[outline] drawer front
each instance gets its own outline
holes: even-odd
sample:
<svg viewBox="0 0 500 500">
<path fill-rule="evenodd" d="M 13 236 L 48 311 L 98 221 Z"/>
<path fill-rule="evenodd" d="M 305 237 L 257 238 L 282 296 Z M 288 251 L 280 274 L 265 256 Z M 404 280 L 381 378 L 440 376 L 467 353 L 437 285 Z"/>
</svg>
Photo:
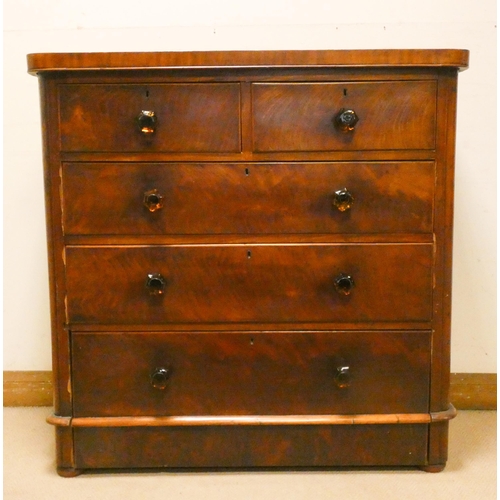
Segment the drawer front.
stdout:
<svg viewBox="0 0 500 500">
<path fill-rule="evenodd" d="M 432 81 L 341 83 L 258 83 L 252 85 L 253 111 L 253 149 L 258 152 L 299 151 L 373 150 L 430 149 L 435 148 L 436 106 L 436 83 Z M 352 131 L 343 131 L 334 123 L 341 110 L 353 110 L 359 120 Z"/>
<path fill-rule="evenodd" d="M 208 468 L 235 467 L 253 468 L 258 467 L 302 467 L 363 466 L 407 466 L 424 465 L 427 461 L 428 425 L 399 425 L 284 426 L 231 426 L 179 427 L 159 428 L 155 427 L 111 428 L 74 428 L 75 444 L 75 466 L 79 468 L 192 467 Z"/>
<path fill-rule="evenodd" d="M 430 358 L 430 332 L 362 332 L 191 333 L 72 333 L 73 387 L 74 416 L 247 415 L 277 415 L 428 412 L 428 393 Z"/>
<path fill-rule="evenodd" d="M 62 85 L 59 90 L 60 108 L 61 146 L 63 151 L 95 151 L 112 152 L 129 151 L 212 152 L 240 152 L 240 84 L 221 84 L 106 85 Z M 143 116 L 144 133 L 139 120 L 142 111 L 153 111 L 157 123 L 152 124 Z"/>
<path fill-rule="evenodd" d="M 70 247 L 66 248 L 67 284 L 67 307 L 70 323 L 137 324 L 183 323 L 272 322 L 286 323 L 303 321 L 336 322 L 403 321 L 427 321 L 431 319 L 432 303 L 432 244 L 377 244 L 319 245 L 196 245 L 190 246 Z M 355 283 L 349 293 L 350 284 L 349 275 Z M 148 289 L 148 275 L 152 276 Z"/>
<path fill-rule="evenodd" d="M 431 232 L 435 177 L 433 162 L 388 162 L 384 163 L 320 163 L 216 164 L 184 163 L 179 164 L 65 163 L 62 170 L 63 222 L 65 234 L 202 234 L 362 233 Z"/>
</svg>

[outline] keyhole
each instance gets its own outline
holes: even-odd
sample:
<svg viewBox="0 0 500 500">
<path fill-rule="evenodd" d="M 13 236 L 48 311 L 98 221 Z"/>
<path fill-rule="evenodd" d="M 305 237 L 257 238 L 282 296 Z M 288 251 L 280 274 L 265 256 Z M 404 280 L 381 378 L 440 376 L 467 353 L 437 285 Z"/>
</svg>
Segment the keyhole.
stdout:
<svg viewBox="0 0 500 500">
<path fill-rule="evenodd" d="M 343 92 L 344 96 L 347 96 L 347 89 L 345 88 L 344 87 Z"/>
<path fill-rule="evenodd" d="M 248 176 L 249 174 L 249 169 L 247 168 L 245 168 L 245 175 Z"/>
<path fill-rule="evenodd" d="M 247 252 L 247 257 L 249 260 L 252 256 L 251 252 L 249 249 Z"/>
<path fill-rule="evenodd" d="M 149 90 L 146 90 L 146 98 L 149 98 Z"/>
</svg>

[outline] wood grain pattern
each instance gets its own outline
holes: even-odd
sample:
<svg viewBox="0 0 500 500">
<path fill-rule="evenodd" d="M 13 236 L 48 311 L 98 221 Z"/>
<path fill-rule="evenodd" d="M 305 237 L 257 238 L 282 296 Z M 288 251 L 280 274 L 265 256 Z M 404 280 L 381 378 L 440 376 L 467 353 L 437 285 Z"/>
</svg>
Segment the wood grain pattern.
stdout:
<svg viewBox="0 0 500 500">
<path fill-rule="evenodd" d="M 64 163 L 62 171 L 63 223 L 66 235 L 155 235 L 262 234 L 325 233 L 329 234 L 394 233 L 430 233 L 432 229 L 435 174 L 433 162 L 339 163 L 147 163 L 117 163 Z M 334 193 L 346 186 L 354 198 L 352 210 L 341 212 L 333 206 Z M 163 208 L 152 214 L 143 204 L 144 193 L 155 188 L 163 197 Z"/>
<path fill-rule="evenodd" d="M 41 110 L 44 122 L 42 127 L 43 149 L 44 153 L 43 166 L 45 193 L 45 206 L 49 278 L 51 325 L 52 368 L 54 376 L 54 406 L 57 413 L 66 415 L 71 413 L 70 374 L 71 370 L 68 332 L 64 327 L 66 321 L 65 306 L 65 267 L 63 259 L 63 239 L 61 218 L 59 165 L 60 157 L 60 146 L 58 124 L 58 95 L 56 82 L 50 79 L 46 81 L 40 80 L 40 94 Z M 71 448 L 71 435 L 62 432 L 58 442 L 64 448 Z"/>
<path fill-rule="evenodd" d="M 73 390 L 74 416 L 244 415 L 366 413 L 415 413 L 428 411 L 427 387 L 429 382 L 430 342 L 429 332 L 310 332 L 233 333 L 216 334 L 190 333 L 186 334 L 158 333 L 73 334 Z M 166 389 L 160 390 L 153 388 L 149 377 L 157 367 L 166 367 L 171 374 Z M 351 382 L 349 387 L 339 389 L 334 380 L 337 366 L 349 365 Z"/>
<path fill-rule="evenodd" d="M 394 82 L 355 83 L 351 82 L 333 83 L 296 83 L 292 84 L 256 83 L 252 85 L 253 107 L 253 136 L 254 150 L 259 152 L 280 151 L 313 151 L 362 150 L 435 149 L 435 135 L 436 87 L 435 82 Z M 334 117 L 343 109 L 353 109 L 361 119 L 352 132 L 342 132 L 334 125 Z"/>
<path fill-rule="evenodd" d="M 28 372 L 24 371 L 4 371 L 3 395 L 5 407 L 32 406 L 44 406 L 51 407 L 53 403 L 53 376 L 51 371 Z M 497 374 L 471 373 L 451 373 L 450 400 L 458 410 L 497 410 Z M 31 373 L 36 373 L 36 382 L 32 379 Z M 11 395 L 14 389 L 16 396 Z M 46 387 L 51 387 L 50 392 Z"/>
<path fill-rule="evenodd" d="M 59 89 L 60 108 L 61 150 L 66 151 L 111 151 L 236 152 L 240 151 L 240 92 L 238 84 L 190 84 L 134 85 L 62 85 Z M 148 137 L 141 133 L 137 120 L 142 110 L 154 111 L 158 120 L 157 130 Z"/>
<path fill-rule="evenodd" d="M 239 415 L 223 416 L 203 416 L 147 417 L 76 417 L 66 421 L 56 417 L 50 417 L 47 421 L 53 425 L 80 427 L 156 427 L 203 426 L 245 426 L 266 425 L 270 426 L 305 425 L 373 425 L 392 424 L 397 425 L 402 424 L 431 423 L 432 419 L 430 414 L 382 414 L 348 415 L 267 415 L 243 416 Z"/>
<path fill-rule="evenodd" d="M 469 60 L 469 50 L 416 49 L 405 50 L 329 50 L 265 51 L 159 52 L 124 53 L 80 53 L 76 54 L 60 53 L 27 54 L 28 71 L 33 74 L 52 71 L 130 69 L 177 68 L 286 67 L 302 68 L 331 66 L 372 68 L 381 67 L 440 67 L 467 68 Z"/>
<path fill-rule="evenodd" d="M 424 424 L 405 425 L 343 426 L 237 426 L 171 427 L 167 429 L 147 428 L 75 428 L 75 460 L 77 467 L 88 468 L 137 467 L 137 463 L 144 467 L 287 467 L 417 465 L 425 461 L 428 426 Z"/>
<path fill-rule="evenodd" d="M 454 201 L 454 172 L 457 100 L 457 80 L 455 72 L 447 70 L 442 72 L 438 81 L 438 141 L 441 146 L 438 151 L 436 165 L 437 170 L 435 210 L 436 224 L 434 232 L 436 241 L 435 267 L 436 271 L 434 308 L 436 333 L 433 345 L 433 354 L 431 366 L 431 379 L 436 381 L 431 387 L 431 411 L 442 407 L 449 401 L 450 373 L 451 299 L 452 260 L 453 211 Z M 448 455 L 448 423 L 440 423 L 430 427 L 429 464 L 445 465 Z"/>
<path fill-rule="evenodd" d="M 171 427 L 186 426 L 190 427 L 197 426 L 239 426 L 272 425 L 278 426 L 297 425 L 358 425 L 407 424 L 445 422 L 456 417 L 457 411 L 451 404 L 447 410 L 433 413 L 377 414 L 329 415 L 263 415 L 197 416 L 159 416 L 155 417 L 147 416 L 121 417 L 59 417 L 51 414 L 46 420 L 51 425 L 66 427 Z"/>
<path fill-rule="evenodd" d="M 305 51 L 77 54 L 29 54 L 28 71 L 41 77 L 54 365 L 58 473 L 73 476 L 88 467 L 167 467 L 415 465 L 429 471 L 442 470 L 447 459 L 449 403 L 451 237 L 453 214 L 453 176 L 457 72 L 468 65 L 467 50 L 373 50 L 364 51 Z M 342 108 L 354 110 L 359 119 L 352 132 L 340 133 L 332 122 Z M 352 188 L 353 204 L 349 211 L 331 213 L 333 191 Z M 143 135 L 135 120 L 144 109 L 159 118 L 153 134 Z M 152 214 L 143 205 L 144 193 L 161 189 L 163 207 Z M 152 397 L 141 384 L 156 370 L 157 392 Z M 352 365 L 329 370 L 340 351 L 354 361 Z M 102 428 L 83 427 L 95 418 L 127 419 L 127 427 L 115 427 L 124 420 L 101 420 Z M 208 412 L 213 421 L 200 426 L 183 424 Z M 342 275 L 345 283 L 355 285 L 346 296 L 334 284 Z M 269 420 L 225 424 L 223 418 L 253 418 Z M 330 376 L 340 398 L 328 401 Z M 135 418 L 154 419 L 150 429 L 137 426 Z M 164 428 L 155 425 L 167 418 L 186 419 Z M 342 415 L 365 425 L 341 425 Z M 314 419 L 317 414 L 330 419 L 327 425 Z M 157 288 L 145 286 L 150 273 Z M 74 409 L 82 420 L 73 428 Z M 110 410 L 114 417 L 96 417 Z"/>
<path fill-rule="evenodd" d="M 312 245 L 170 246 L 90 247 L 66 247 L 68 302 L 68 321 L 74 326 L 80 323 L 120 324 L 135 323 L 193 323 L 270 322 L 283 323 L 306 322 L 431 321 L 432 244 L 335 245 Z M 145 286 L 148 273 L 160 273 L 168 282 L 163 296 L 151 296 Z M 352 274 L 356 286 L 350 295 L 344 296 L 335 292 L 334 279 L 341 273 Z"/>
</svg>

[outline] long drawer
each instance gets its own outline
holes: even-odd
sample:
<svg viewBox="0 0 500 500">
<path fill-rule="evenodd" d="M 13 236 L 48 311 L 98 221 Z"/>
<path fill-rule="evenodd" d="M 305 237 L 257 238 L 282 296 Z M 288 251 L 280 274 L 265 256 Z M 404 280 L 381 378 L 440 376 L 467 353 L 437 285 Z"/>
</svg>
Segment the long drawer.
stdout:
<svg viewBox="0 0 500 500">
<path fill-rule="evenodd" d="M 67 314 L 70 323 L 126 324 L 266 322 L 307 322 L 430 321 L 432 314 L 432 276 L 433 244 L 299 244 L 277 245 L 207 245 L 171 246 L 70 246 L 66 248 Z"/>
<path fill-rule="evenodd" d="M 426 464 L 428 443 L 428 425 L 408 425 L 281 426 L 238 426 L 172 427 L 167 428 L 149 427 L 121 427 L 73 428 L 75 467 L 88 468 L 135 468 L 139 467 L 218 468 L 292 467 L 371 466 L 412 466 Z"/>
<path fill-rule="evenodd" d="M 72 333 L 72 387 L 74 416 L 260 415 L 397 413 L 428 412 L 428 392 L 431 344 L 429 331 L 276 332 L 177 333 Z"/>
<path fill-rule="evenodd" d="M 198 163 L 153 164 L 147 163 L 64 163 L 62 171 L 63 223 L 65 234 L 184 234 L 383 233 L 420 233 L 432 231 L 435 175 L 434 162 L 399 162 L 369 163 L 352 162 L 348 163 L 244 163 L 240 164 Z"/>
<path fill-rule="evenodd" d="M 253 149 L 259 152 L 300 151 L 374 150 L 435 149 L 436 105 L 437 85 L 432 81 L 386 81 L 380 82 L 298 83 L 256 83 L 252 85 L 253 130 Z M 353 130 L 344 130 L 337 121 L 345 111 L 354 112 Z"/>
<path fill-rule="evenodd" d="M 61 85 L 59 90 L 61 145 L 62 151 L 94 151 L 113 152 L 128 151 L 213 152 L 240 152 L 240 85 L 235 83 L 223 83 L 205 84 L 190 83 L 186 84 L 103 84 L 93 85 L 71 84 Z"/>
</svg>

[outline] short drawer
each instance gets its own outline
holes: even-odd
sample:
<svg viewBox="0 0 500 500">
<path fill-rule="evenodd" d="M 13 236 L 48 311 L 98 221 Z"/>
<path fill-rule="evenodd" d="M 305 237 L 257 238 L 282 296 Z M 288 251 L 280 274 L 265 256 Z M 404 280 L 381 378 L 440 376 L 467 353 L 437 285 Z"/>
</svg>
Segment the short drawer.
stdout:
<svg viewBox="0 0 500 500">
<path fill-rule="evenodd" d="M 253 149 L 258 152 L 303 151 L 371 150 L 435 149 L 436 108 L 436 83 L 432 81 L 395 81 L 391 82 L 298 83 L 257 83 L 252 85 L 253 113 Z M 345 131 L 337 123 L 337 118 L 345 110 L 354 112 L 358 120 L 351 131 Z"/>
<path fill-rule="evenodd" d="M 325 322 L 414 321 L 429 321 L 432 314 L 432 274 L 433 244 L 294 244 L 290 245 L 226 245 L 87 247 L 69 246 L 66 251 L 67 310 L 70 323 L 129 324 L 267 322 L 285 323 L 310 321 Z"/>
<path fill-rule="evenodd" d="M 315 332 L 137 333 L 72 333 L 72 375 L 74 416 L 247 415 L 280 415 L 376 413 L 386 414 L 428 412 L 430 355 L 430 332 L 378 331 L 356 332 Z"/>
<path fill-rule="evenodd" d="M 164 84 L 138 85 L 132 84 L 62 85 L 59 89 L 61 145 L 62 151 L 91 151 L 114 152 L 126 151 L 213 152 L 240 152 L 240 84 L 223 83 L 205 84 L 188 84 Z"/>
<path fill-rule="evenodd" d="M 432 232 L 435 171 L 433 162 L 400 162 L 368 163 L 352 162 L 348 163 L 271 163 L 259 164 L 179 163 L 169 164 L 133 163 L 65 163 L 62 170 L 63 226 L 66 234 L 155 234 L 232 234 L 351 233 L 421 233 Z"/>
</svg>

